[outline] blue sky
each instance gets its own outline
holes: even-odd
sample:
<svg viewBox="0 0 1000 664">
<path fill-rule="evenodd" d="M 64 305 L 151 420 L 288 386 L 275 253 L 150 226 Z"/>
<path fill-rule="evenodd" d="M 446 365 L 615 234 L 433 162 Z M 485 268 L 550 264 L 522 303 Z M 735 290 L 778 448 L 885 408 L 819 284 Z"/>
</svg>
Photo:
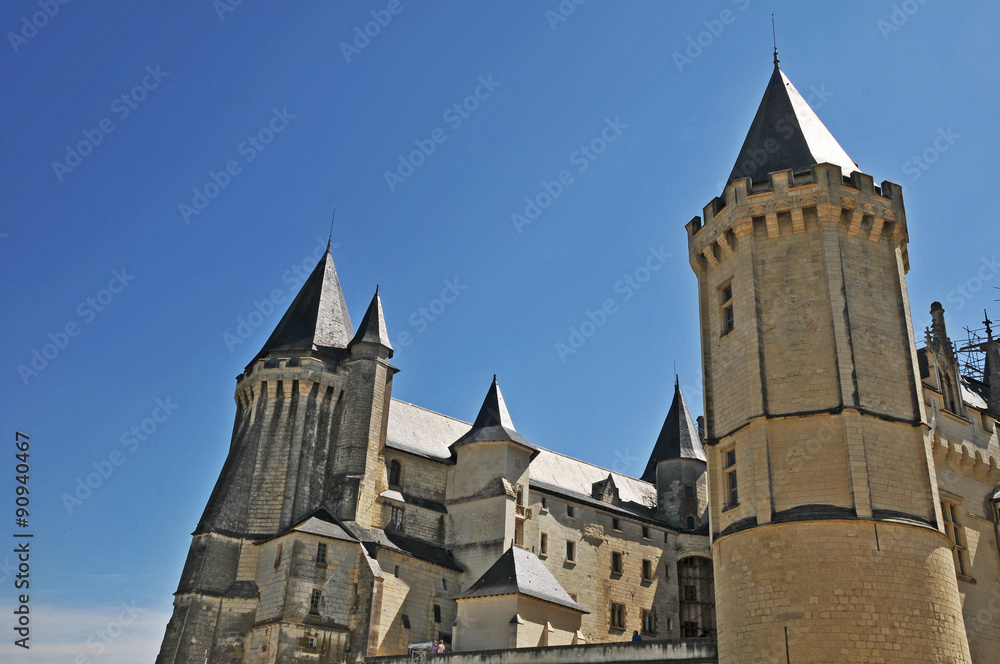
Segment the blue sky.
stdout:
<svg viewBox="0 0 1000 664">
<path fill-rule="evenodd" d="M 675 364 L 693 411 L 702 410 L 695 278 L 688 265 L 684 224 L 716 195 L 731 169 L 771 71 L 771 11 L 775 12 L 782 67 L 863 172 L 903 185 L 910 235 L 909 293 L 920 340 L 932 299 L 944 302 L 953 338 L 997 306 L 996 222 L 987 199 L 996 185 L 1000 5 L 936 0 L 865 3 L 562 1 L 448 3 L 447 8 L 416 0 L 338 3 L 58 2 L 17 0 L 0 8 L 0 53 L 4 214 L 0 218 L 3 365 L 0 377 L 5 444 L 0 473 L 0 538 L 14 532 L 14 431 L 31 435 L 32 649 L 22 661 L 149 662 L 156 653 L 192 532 L 226 455 L 232 426 L 234 378 L 262 345 L 326 243 L 332 209 L 337 208 L 334 256 L 354 323 L 358 323 L 378 283 L 395 349 L 394 396 L 463 419 L 473 419 L 495 372 L 518 430 L 535 443 L 631 474 L 640 474 L 669 404 Z M 0 552 L 1 658 L 11 653 L 12 556 Z M 590 319 L 602 322 L 573 354 L 558 351 Z M 78 481 L 103 470 L 99 487 L 77 494 Z"/>
</svg>

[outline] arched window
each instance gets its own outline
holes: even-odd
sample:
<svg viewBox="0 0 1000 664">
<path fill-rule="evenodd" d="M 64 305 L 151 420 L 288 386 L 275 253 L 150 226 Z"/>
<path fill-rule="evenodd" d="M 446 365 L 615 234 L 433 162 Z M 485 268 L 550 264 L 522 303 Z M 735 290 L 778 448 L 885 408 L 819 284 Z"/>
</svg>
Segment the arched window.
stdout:
<svg viewBox="0 0 1000 664">
<path fill-rule="evenodd" d="M 390 487 L 398 489 L 402 487 L 401 477 L 402 473 L 402 468 L 401 464 L 398 460 L 392 459 L 389 465 L 388 482 Z"/>
<path fill-rule="evenodd" d="M 694 556 L 678 560 L 678 577 L 680 602 L 679 606 L 681 634 L 682 638 L 709 636 L 715 635 L 716 631 L 715 614 L 713 560 L 704 557 Z"/>
<path fill-rule="evenodd" d="M 696 521 L 694 516 L 688 516 L 687 519 L 687 529 L 692 530 L 696 529 Z"/>
</svg>

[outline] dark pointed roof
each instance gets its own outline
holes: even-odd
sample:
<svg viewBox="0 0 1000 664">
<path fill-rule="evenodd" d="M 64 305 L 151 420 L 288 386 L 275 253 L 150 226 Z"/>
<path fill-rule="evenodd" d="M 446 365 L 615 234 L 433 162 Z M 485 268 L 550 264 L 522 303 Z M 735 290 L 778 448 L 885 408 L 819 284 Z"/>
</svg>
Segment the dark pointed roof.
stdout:
<svg viewBox="0 0 1000 664">
<path fill-rule="evenodd" d="M 674 396 L 663 426 L 641 479 L 650 482 L 656 482 L 656 464 L 666 459 L 686 458 L 706 461 L 706 457 L 699 433 L 687 407 L 678 382 L 675 378 Z"/>
<path fill-rule="evenodd" d="M 354 335 L 353 329 L 329 247 L 326 252 L 306 281 L 265 344 L 256 357 L 261 357 L 269 352 L 279 350 L 321 350 L 331 348 L 346 348 Z"/>
<path fill-rule="evenodd" d="M 813 165 L 826 162 L 839 165 L 845 176 L 859 169 L 823 124 L 806 101 L 781 70 L 775 57 L 775 67 L 727 184 L 739 179 L 751 177 L 753 181 L 767 181 L 769 173 L 789 169 L 795 172 L 807 170 Z"/>
<path fill-rule="evenodd" d="M 468 443 L 480 441 L 512 441 L 525 446 L 537 452 L 538 448 L 529 442 L 516 431 L 494 375 L 493 381 L 477 417 L 470 430 L 449 447 L 451 448 Z"/>
<path fill-rule="evenodd" d="M 539 559 L 531 552 L 512 545 L 459 599 L 514 594 L 521 594 L 572 609 L 584 613 L 589 613 L 572 599 L 566 591 Z"/>
<path fill-rule="evenodd" d="M 375 294 L 359 326 L 358 331 L 350 343 L 372 343 L 381 345 L 392 351 L 392 346 L 387 332 L 378 288 L 377 286 Z"/>
</svg>

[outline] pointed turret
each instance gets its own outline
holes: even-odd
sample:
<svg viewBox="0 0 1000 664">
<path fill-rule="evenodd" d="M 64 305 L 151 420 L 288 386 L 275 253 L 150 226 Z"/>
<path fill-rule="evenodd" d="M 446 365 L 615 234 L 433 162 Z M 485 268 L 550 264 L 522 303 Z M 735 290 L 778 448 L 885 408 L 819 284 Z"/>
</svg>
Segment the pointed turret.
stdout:
<svg viewBox="0 0 1000 664">
<path fill-rule="evenodd" d="M 375 294 L 359 326 L 357 333 L 349 344 L 353 345 L 360 343 L 370 343 L 380 345 L 389 350 L 391 358 L 393 349 L 387 332 L 378 286 L 377 286 Z"/>
<path fill-rule="evenodd" d="M 775 67 L 727 184 L 749 176 L 754 181 L 767 181 L 769 173 L 789 169 L 794 173 L 806 170 L 817 163 L 831 163 L 839 166 L 845 176 L 857 170 L 857 166 L 824 125 L 806 101 L 779 67 L 775 51 Z"/>
<path fill-rule="evenodd" d="M 450 446 L 453 448 L 468 443 L 480 441 L 510 441 L 518 443 L 536 451 L 537 447 L 530 443 L 517 432 L 513 424 L 494 374 L 493 381 L 471 430 Z"/>
<path fill-rule="evenodd" d="M 669 408 L 664 424 L 658 437 L 642 477 L 643 481 L 656 482 L 656 466 L 660 461 L 679 458 L 694 459 L 704 462 L 706 458 L 700 435 L 688 409 L 679 385 L 679 380 L 675 378 L 675 388 L 672 402 Z"/>
<path fill-rule="evenodd" d="M 281 350 L 327 350 L 333 348 L 344 349 L 355 335 L 329 247 L 308 278 L 265 344 L 255 358 L 259 358 L 272 351 Z"/>
</svg>

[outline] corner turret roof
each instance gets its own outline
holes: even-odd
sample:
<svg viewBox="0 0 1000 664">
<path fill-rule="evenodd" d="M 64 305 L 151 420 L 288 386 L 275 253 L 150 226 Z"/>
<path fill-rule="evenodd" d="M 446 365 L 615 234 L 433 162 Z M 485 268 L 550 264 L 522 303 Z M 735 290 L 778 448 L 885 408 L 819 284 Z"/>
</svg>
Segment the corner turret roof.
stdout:
<svg viewBox="0 0 1000 664">
<path fill-rule="evenodd" d="M 329 247 L 304 284 L 255 359 L 275 350 L 321 350 L 333 348 L 344 349 L 354 336 L 354 331 Z"/>
<path fill-rule="evenodd" d="M 769 173 L 789 169 L 796 173 L 805 170 L 818 163 L 830 163 L 840 166 L 844 175 L 857 171 L 858 167 L 825 126 L 780 68 L 775 56 L 775 67 L 736 162 L 727 182 L 749 177 L 754 181 L 767 181 Z"/>
<path fill-rule="evenodd" d="M 647 482 L 656 482 L 656 465 L 661 461 L 668 459 L 685 458 L 707 461 L 700 435 L 688 409 L 679 385 L 679 380 L 675 379 L 674 396 L 664 423 L 642 477 Z"/>
<path fill-rule="evenodd" d="M 460 445 L 482 441 L 509 441 L 518 443 L 536 452 L 538 448 L 529 442 L 516 431 L 494 374 L 493 381 L 477 417 L 470 430 L 450 446 L 452 449 Z"/>
<path fill-rule="evenodd" d="M 358 331 L 350 343 L 352 344 L 364 342 L 378 344 L 383 346 L 391 351 L 392 347 L 387 331 L 378 287 L 377 286 L 375 294 L 359 326 Z"/>
</svg>

